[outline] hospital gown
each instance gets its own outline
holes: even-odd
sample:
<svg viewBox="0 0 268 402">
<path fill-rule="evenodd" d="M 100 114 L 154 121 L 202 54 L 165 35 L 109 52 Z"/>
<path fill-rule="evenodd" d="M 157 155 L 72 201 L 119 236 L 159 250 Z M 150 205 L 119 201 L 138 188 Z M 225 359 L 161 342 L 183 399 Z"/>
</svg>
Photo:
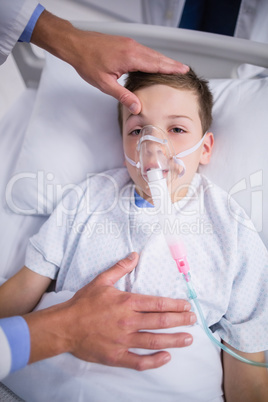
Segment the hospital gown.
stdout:
<svg viewBox="0 0 268 402">
<path fill-rule="evenodd" d="M 140 255 L 139 263 L 133 271 L 118 281 L 115 286 L 122 291 L 187 299 L 187 288 L 170 254 L 159 225 L 155 208 L 140 208 L 135 204 L 134 186 L 125 168 L 112 170 L 89 178 L 69 193 L 59 205 L 37 235 L 30 239 L 26 259 L 26 266 L 38 273 L 57 280 L 56 289 L 76 291 L 132 251 L 137 251 Z M 193 284 L 196 291 L 208 325 L 215 334 L 239 350 L 246 352 L 255 352 L 268 349 L 268 301 L 267 250 L 242 209 L 228 195 L 204 176 L 196 174 L 185 197 L 174 204 L 176 211 L 172 228 L 180 233 L 187 250 Z M 104 397 L 102 389 L 95 384 L 104 380 L 110 393 L 113 388 L 129 395 L 131 401 L 135 399 L 160 401 L 163 392 L 167 401 L 183 400 L 192 401 L 222 400 L 221 382 L 222 378 L 220 355 L 198 323 L 191 327 L 171 329 L 171 331 L 186 331 L 194 334 L 194 344 L 188 348 L 172 350 L 172 362 L 158 369 L 143 373 L 91 364 L 88 375 L 95 393 Z M 143 384 L 139 395 L 135 387 L 137 381 Z M 126 379 L 122 386 L 122 374 Z"/>
</svg>

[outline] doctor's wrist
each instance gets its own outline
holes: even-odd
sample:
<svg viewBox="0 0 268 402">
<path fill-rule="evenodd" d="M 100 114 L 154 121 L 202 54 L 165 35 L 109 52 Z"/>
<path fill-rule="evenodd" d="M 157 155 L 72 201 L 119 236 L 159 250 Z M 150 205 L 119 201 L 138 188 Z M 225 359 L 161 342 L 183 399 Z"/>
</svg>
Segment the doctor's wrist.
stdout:
<svg viewBox="0 0 268 402">
<path fill-rule="evenodd" d="M 73 60 L 72 60 L 74 52 L 75 41 L 74 39 L 77 35 L 77 29 L 68 21 L 58 17 L 52 14 L 46 10 L 44 10 L 37 21 L 32 34 L 31 39 L 31 43 L 32 43 L 54 55 L 59 58 L 71 64 Z"/>
<path fill-rule="evenodd" d="M 70 339 L 68 330 L 73 323 L 74 317 L 68 313 L 70 309 L 67 302 L 64 302 L 57 305 L 41 310 L 27 314 L 23 316 L 28 326 L 30 334 L 30 354 L 29 363 L 33 363 L 37 361 L 52 357 L 67 352 L 71 352 L 73 339 Z"/>
</svg>

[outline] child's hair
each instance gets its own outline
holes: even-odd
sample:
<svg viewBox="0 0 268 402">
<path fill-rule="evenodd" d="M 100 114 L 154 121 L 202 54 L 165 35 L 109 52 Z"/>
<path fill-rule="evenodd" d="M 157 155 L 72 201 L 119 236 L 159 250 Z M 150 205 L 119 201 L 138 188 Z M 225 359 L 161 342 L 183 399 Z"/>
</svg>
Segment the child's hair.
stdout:
<svg viewBox="0 0 268 402">
<path fill-rule="evenodd" d="M 199 114 L 202 126 L 203 134 L 208 130 L 212 122 L 212 115 L 213 97 L 208 85 L 208 81 L 197 76 L 191 68 L 186 74 L 178 74 L 174 75 L 155 73 L 131 72 L 129 73 L 125 83 L 125 87 L 132 92 L 134 92 L 140 89 L 159 84 L 166 85 L 178 89 L 187 90 L 193 92 L 197 97 L 199 108 Z M 119 102 L 118 109 L 118 119 L 121 132 L 123 127 L 122 114 L 122 106 Z"/>
</svg>

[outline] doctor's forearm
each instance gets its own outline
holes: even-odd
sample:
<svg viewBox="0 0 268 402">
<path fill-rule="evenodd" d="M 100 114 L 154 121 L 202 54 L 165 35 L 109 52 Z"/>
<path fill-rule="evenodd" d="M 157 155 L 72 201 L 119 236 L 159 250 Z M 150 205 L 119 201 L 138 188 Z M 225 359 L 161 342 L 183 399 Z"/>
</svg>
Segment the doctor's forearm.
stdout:
<svg viewBox="0 0 268 402">
<path fill-rule="evenodd" d="M 60 18 L 52 14 L 45 9 L 37 21 L 31 37 L 31 42 L 63 60 L 70 62 L 71 41 L 72 33 L 76 30 L 69 21 Z"/>
</svg>

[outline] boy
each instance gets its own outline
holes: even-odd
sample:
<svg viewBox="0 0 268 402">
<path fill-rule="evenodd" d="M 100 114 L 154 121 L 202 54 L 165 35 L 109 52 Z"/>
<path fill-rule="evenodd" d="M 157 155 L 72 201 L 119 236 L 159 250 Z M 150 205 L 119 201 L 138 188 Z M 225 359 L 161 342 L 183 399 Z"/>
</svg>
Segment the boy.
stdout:
<svg viewBox="0 0 268 402">
<path fill-rule="evenodd" d="M 133 115 L 124 107 L 119 109 L 119 119 L 121 127 L 127 168 L 117 169 L 92 177 L 68 195 L 57 208 L 48 221 L 30 241 L 26 259 L 26 266 L 0 289 L 0 315 L 22 314 L 32 310 L 53 279 L 57 278 L 56 291 L 66 289 L 75 291 L 111 265 L 134 250 L 140 254 L 139 263 L 133 272 L 116 283 L 119 290 L 181 298 L 187 298 L 187 291 L 172 259 L 162 234 L 154 230 L 158 220 L 153 208 L 150 191 L 147 183 L 143 178 L 138 163 L 137 147 L 142 127 L 153 126 L 163 131 L 174 149 L 175 156 L 200 144 L 189 155 L 181 157 L 185 172 L 181 177 L 177 176 L 171 188 L 171 199 L 177 210 L 176 218 L 179 223 L 178 229 L 187 248 L 192 277 L 208 326 L 226 343 L 239 350 L 241 355 L 260 362 L 264 361 L 263 350 L 268 349 L 268 309 L 266 272 L 267 264 L 267 251 L 253 230 L 247 228 L 233 218 L 228 207 L 228 196 L 204 177 L 196 173 L 199 163 L 208 164 L 214 141 L 212 132 L 207 132 L 211 123 L 212 97 L 206 83 L 191 71 L 185 75 L 171 76 L 156 74 L 130 73 L 125 86 L 138 96 L 143 107 L 140 115 Z M 87 380 L 94 400 L 105 400 L 105 390 L 109 389 L 109 399 L 120 400 L 128 396 L 128 400 L 167 401 L 223 400 L 220 354 L 198 324 L 191 327 L 195 343 L 183 351 L 174 349 L 171 362 L 165 367 L 145 373 L 137 373 L 127 370 L 90 365 Z M 243 364 L 224 352 L 223 357 L 225 397 L 227 401 L 266 401 L 268 393 L 268 379 L 267 370 Z M 95 387 L 98 382 L 105 383 L 105 387 Z M 240 211 L 241 219 L 246 216 Z M 12 294 L 12 301 L 6 296 Z"/>
</svg>

